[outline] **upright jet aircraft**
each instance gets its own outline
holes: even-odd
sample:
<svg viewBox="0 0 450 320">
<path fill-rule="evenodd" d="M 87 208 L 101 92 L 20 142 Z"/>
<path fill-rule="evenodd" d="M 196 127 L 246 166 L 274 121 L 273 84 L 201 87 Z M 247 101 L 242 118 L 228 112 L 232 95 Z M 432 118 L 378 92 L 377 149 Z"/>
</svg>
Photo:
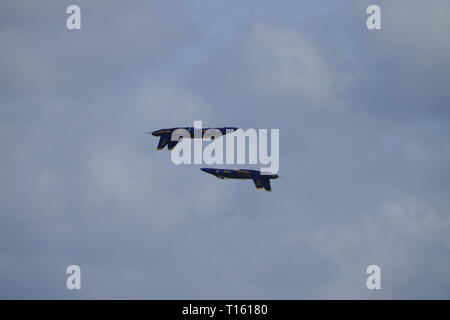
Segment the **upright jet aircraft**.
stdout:
<svg viewBox="0 0 450 320">
<path fill-rule="evenodd" d="M 162 150 L 167 144 L 168 150 L 172 150 L 181 139 L 176 140 L 172 141 L 172 134 L 175 130 L 179 129 L 183 129 L 187 131 L 191 138 L 195 138 L 194 134 L 196 133 L 196 130 L 201 131 L 200 137 L 204 137 L 206 131 L 210 129 L 212 133 L 216 129 L 218 134 L 219 132 L 224 135 L 235 131 L 239 129 L 235 127 L 211 128 L 196 129 L 193 127 L 176 127 L 174 128 L 162 129 L 151 132 L 152 136 L 159 136 L 160 138 L 157 148 L 157 150 Z M 150 134 L 150 131 L 145 133 Z"/>
<path fill-rule="evenodd" d="M 257 189 L 261 189 L 263 188 L 267 191 L 271 191 L 270 179 L 277 179 L 279 175 L 262 175 L 260 171 L 243 169 L 238 170 L 226 169 L 204 168 L 200 169 L 205 172 L 213 175 L 220 179 L 252 179 L 254 182 Z"/>
</svg>

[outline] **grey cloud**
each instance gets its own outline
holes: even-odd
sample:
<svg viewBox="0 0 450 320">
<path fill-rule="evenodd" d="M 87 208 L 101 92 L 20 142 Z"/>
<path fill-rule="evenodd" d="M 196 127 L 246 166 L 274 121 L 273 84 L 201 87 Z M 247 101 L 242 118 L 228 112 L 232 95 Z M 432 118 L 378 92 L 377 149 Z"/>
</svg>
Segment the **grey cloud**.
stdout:
<svg viewBox="0 0 450 320">
<path fill-rule="evenodd" d="M 0 177 L 0 298 L 436 298 L 449 298 L 448 221 L 449 161 L 448 134 L 448 64 L 443 34 L 447 14 L 445 2 L 437 1 L 425 6 L 418 1 L 403 2 L 414 14 L 424 8 L 426 16 L 414 15 L 413 20 L 426 19 L 439 11 L 438 19 L 421 31 L 401 25 L 400 4 L 382 3 L 384 30 L 372 33 L 365 29 L 365 3 L 328 1 L 324 4 L 289 2 L 275 8 L 271 1 L 243 4 L 238 13 L 233 3 L 199 5 L 181 1 L 114 3 L 107 1 L 81 1 L 84 28 L 78 33 L 65 30 L 65 3 L 43 0 L 38 7 L 21 1 L 5 1 L 0 6 L 2 51 L 0 55 L 0 143 L 2 147 Z M 203 120 L 204 126 L 234 125 L 245 128 L 280 128 L 280 175 L 287 177 L 273 182 L 273 193 L 257 192 L 249 181 L 220 181 L 200 172 L 198 166 L 174 166 L 168 152 L 155 152 L 156 139 L 142 132 L 165 127 L 192 125 L 194 120 Z M 83 288 L 79 293 L 65 289 L 65 268 L 71 263 L 82 267 Z M 379 264 L 382 268 L 382 292 L 375 292 L 365 289 L 367 264 Z M 443 50 L 431 54 L 440 41 Z"/>
</svg>

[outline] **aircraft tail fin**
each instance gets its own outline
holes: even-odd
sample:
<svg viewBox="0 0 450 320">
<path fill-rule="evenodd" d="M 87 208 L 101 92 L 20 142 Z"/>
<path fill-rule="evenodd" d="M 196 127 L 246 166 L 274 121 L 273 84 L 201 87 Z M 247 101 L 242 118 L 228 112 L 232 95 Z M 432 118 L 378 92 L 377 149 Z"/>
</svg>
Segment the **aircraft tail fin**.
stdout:
<svg viewBox="0 0 450 320">
<path fill-rule="evenodd" d="M 161 150 L 167 145 L 170 143 L 170 135 L 162 135 L 160 138 L 157 148 L 157 150 Z"/>
<path fill-rule="evenodd" d="M 171 150 L 174 148 L 175 148 L 175 147 L 179 141 L 175 141 L 177 140 L 173 141 L 171 139 L 168 143 L 168 149 Z"/>
<path fill-rule="evenodd" d="M 257 189 L 263 189 L 263 188 L 267 191 L 272 191 L 271 188 L 270 182 L 269 178 L 262 176 L 260 176 L 253 179 L 253 180 Z"/>
</svg>

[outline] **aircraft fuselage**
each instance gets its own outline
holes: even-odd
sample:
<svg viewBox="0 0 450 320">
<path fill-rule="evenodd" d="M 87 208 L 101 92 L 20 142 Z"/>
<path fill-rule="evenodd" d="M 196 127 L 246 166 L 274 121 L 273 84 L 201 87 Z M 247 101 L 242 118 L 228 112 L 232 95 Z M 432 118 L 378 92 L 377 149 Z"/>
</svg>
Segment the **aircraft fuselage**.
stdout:
<svg viewBox="0 0 450 320">
<path fill-rule="evenodd" d="M 157 148 L 158 150 L 162 150 L 167 145 L 169 150 L 172 150 L 181 139 L 182 137 L 191 138 L 206 138 L 206 133 L 210 133 L 209 134 L 212 140 L 216 135 L 218 136 L 228 134 L 239 129 L 235 127 L 209 128 L 203 128 L 199 129 L 192 127 L 176 127 L 172 128 L 162 129 L 151 132 L 152 135 L 160 138 Z M 185 135 L 179 136 L 176 132 L 177 130 L 182 131 Z"/>
<path fill-rule="evenodd" d="M 270 175 L 262 175 L 260 171 L 255 170 L 241 169 L 237 170 L 231 169 L 226 169 L 204 168 L 200 169 L 205 172 L 215 176 L 220 179 L 252 179 L 254 182 L 258 190 L 263 188 L 268 191 L 271 191 L 270 179 L 277 179 L 278 175 L 274 174 Z"/>
</svg>

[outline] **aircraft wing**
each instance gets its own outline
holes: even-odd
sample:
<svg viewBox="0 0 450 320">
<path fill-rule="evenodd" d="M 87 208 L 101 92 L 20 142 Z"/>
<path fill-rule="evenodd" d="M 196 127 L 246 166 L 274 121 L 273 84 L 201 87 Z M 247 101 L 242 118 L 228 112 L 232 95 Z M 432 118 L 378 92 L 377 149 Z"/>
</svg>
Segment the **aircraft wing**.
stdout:
<svg viewBox="0 0 450 320">
<path fill-rule="evenodd" d="M 253 179 L 253 180 L 257 189 L 261 189 L 263 188 L 267 191 L 271 191 L 270 181 L 269 178 L 261 176 L 259 177 Z"/>
<path fill-rule="evenodd" d="M 162 135 L 160 138 L 157 148 L 159 150 L 163 149 L 168 143 L 169 145 L 170 139 L 170 135 Z"/>
</svg>

